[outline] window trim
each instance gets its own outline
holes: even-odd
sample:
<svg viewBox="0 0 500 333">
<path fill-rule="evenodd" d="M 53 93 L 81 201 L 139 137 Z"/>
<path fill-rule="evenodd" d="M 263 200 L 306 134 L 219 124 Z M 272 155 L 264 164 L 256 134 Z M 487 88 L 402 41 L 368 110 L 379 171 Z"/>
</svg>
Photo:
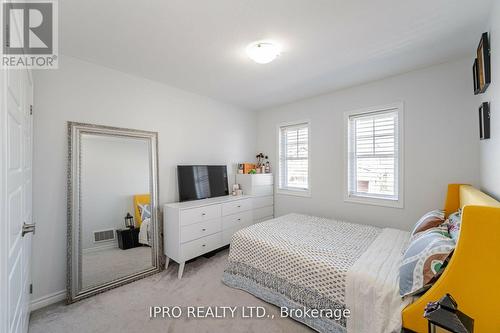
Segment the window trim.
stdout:
<svg viewBox="0 0 500 333">
<path fill-rule="evenodd" d="M 283 122 L 276 125 L 276 140 L 277 162 L 277 168 L 275 186 L 275 194 L 286 195 L 304 197 L 311 197 L 311 121 L 307 119 L 302 120 Z M 281 128 L 288 126 L 296 126 L 302 124 L 306 124 L 308 128 L 308 189 L 281 188 L 280 182 L 281 174 L 281 151 L 280 142 Z"/>
<path fill-rule="evenodd" d="M 345 112 L 344 115 L 344 202 L 358 204 L 362 204 L 386 207 L 399 208 L 404 208 L 404 184 L 405 180 L 404 173 L 404 128 L 405 124 L 404 117 L 404 102 L 396 102 L 391 104 L 369 107 Z M 376 196 L 364 195 L 349 195 L 349 188 L 349 117 L 356 115 L 360 115 L 377 112 L 389 111 L 390 110 L 396 110 L 398 117 L 398 199 L 396 200 L 385 198 L 377 198 Z"/>
</svg>

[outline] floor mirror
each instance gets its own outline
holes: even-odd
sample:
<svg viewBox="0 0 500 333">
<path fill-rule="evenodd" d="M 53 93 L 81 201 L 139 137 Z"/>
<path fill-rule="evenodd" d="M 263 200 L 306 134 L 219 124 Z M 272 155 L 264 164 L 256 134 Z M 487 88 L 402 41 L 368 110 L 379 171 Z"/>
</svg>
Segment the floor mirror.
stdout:
<svg viewBox="0 0 500 333">
<path fill-rule="evenodd" d="M 159 272 L 164 264 L 161 246 L 161 225 L 158 212 L 157 133 L 153 132 L 79 123 L 68 122 L 68 181 L 67 302 L 71 303 L 144 277 Z"/>
</svg>

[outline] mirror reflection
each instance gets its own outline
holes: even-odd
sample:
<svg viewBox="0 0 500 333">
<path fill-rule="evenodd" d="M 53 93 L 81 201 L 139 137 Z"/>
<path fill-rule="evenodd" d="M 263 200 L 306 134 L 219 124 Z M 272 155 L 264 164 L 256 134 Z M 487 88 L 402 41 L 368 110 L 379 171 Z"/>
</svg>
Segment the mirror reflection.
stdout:
<svg viewBox="0 0 500 333">
<path fill-rule="evenodd" d="M 86 289 L 146 270 L 154 266 L 152 247 L 153 235 L 151 219 L 151 173 L 149 140 L 144 138 L 112 136 L 91 133 L 93 134 L 82 134 L 80 138 L 80 221 L 81 276 L 80 289 Z"/>
</svg>

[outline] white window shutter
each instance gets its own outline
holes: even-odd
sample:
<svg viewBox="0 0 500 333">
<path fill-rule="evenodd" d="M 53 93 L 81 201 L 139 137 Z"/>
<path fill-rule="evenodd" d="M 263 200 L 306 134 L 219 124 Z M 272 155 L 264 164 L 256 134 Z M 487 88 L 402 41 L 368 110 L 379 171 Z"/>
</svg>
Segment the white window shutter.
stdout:
<svg viewBox="0 0 500 333">
<path fill-rule="evenodd" d="M 348 197 L 367 197 L 392 200 L 399 200 L 399 194 L 399 113 L 397 108 L 388 110 L 349 115 L 348 121 Z"/>
<path fill-rule="evenodd" d="M 279 131 L 279 188 L 285 190 L 305 191 L 309 190 L 309 123 L 300 123 L 298 124 L 280 126 Z"/>
</svg>

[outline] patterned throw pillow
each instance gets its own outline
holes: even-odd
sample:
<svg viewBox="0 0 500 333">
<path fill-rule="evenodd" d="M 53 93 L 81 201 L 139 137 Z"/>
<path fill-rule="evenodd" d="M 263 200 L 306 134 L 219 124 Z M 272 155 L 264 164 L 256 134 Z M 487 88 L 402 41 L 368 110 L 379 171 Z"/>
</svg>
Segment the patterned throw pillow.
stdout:
<svg viewBox="0 0 500 333">
<path fill-rule="evenodd" d="M 444 223 L 436 227 L 431 227 L 431 228 L 421 232 L 419 232 L 415 234 L 410 237 L 410 243 L 417 239 L 418 238 L 423 236 L 429 233 L 437 233 L 449 238 L 451 238 L 451 236 L 449 232 L 449 227 L 445 220 L 445 222 Z"/>
<path fill-rule="evenodd" d="M 420 233 L 432 228 L 438 227 L 445 222 L 445 214 L 443 210 L 434 210 L 427 213 L 423 216 L 420 219 L 416 224 L 411 234 L 413 237 Z"/>
<path fill-rule="evenodd" d="M 148 204 L 143 204 L 145 205 L 139 204 L 139 210 L 141 217 L 141 221 L 143 221 L 148 218 L 152 218 L 151 217 L 150 205 Z"/>
<path fill-rule="evenodd" d="M 447 220 L 446 223 L 448 230 L 449 233 L 451 237 L 455 242 L 458 241 L 459 235 L 460 233 L 462 213 L 460 208 L 460 210 L 454 213 L 449 215 Z"/>
<path fill-rule="evenodd" d="M 437 278 L 441 274 L 445 261 L 451 254 L 455 247 L 455 242 L 450 238 L 437 231 L 430 231 L 420 235 L 412 241 L 409 246 L 404 255 L 402 263 L 400 267 L 400 296 L 414 295 L 427 289 Z"/>
</svg>

